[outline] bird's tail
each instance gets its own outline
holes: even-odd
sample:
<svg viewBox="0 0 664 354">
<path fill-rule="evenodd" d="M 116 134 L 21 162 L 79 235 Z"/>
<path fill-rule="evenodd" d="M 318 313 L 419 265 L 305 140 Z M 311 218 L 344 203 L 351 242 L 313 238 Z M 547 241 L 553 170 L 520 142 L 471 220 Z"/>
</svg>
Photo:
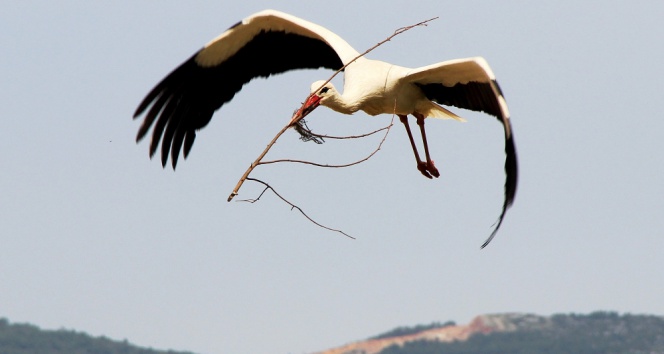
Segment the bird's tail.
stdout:
<svg viewBox="0 0 664 354">
<path fill-rule="evenodd" d="M 453 119 L 460 122 L 466 122 L 466 119 L 463 118 L 448 110 L 441 106 L 440 106 L 433 102 L 429 102 L 428 113 L 424 116 L 428 117 L 442 119 Z"/>
</svg>

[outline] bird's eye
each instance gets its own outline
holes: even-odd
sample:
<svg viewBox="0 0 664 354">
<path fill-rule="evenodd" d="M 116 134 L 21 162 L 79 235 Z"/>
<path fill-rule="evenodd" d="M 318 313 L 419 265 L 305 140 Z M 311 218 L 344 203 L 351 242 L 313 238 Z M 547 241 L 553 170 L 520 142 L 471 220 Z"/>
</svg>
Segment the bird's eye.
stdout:
<svg viewBox="0 0 664 354">
<path fill-rule="evenodd" d="M 320 92 L 322 94 L 326 93 L 329 89 L 328 87 L 325 87 L 321 89 Z"/>
</svg>

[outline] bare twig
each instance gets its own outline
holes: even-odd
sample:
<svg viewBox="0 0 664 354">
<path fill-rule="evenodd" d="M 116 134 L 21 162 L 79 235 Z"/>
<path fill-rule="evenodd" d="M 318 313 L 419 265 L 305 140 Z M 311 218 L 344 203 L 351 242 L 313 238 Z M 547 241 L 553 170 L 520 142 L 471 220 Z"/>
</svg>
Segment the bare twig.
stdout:
<svg viewBox="0 0 664 354">
<path fill-rule="evenodd" d="M 270 189 L 269 185 L 268 187 L 267 185 L 260 194 L 256 198 L 252 199 L 241 199 L 236 201 L 241 202 L 248 202 L 253 204 L 254 203 L 259 201 L 266 191 Z M 249 180 L 255 180 L 252 178 L 246 178 Z"/>
<path fill-rule="evenodd" d="M 245 172 L 241 178 L 236 185 L 233 191 L 229 196 L 227 200 L 229 202 L 237 195 L 239 190 L 244 182 L 248 177 L 249 175 L 267 153 L 271 147 L 275 144 L 277 140 L 290 126 L 291 124 L 284 126 L 281 130 L 272 140 L 263 151 Z"/>
<path fill-rule="evenodd" d="M 248 177 L 255 167 L 257 167 L 262 159 L 276 142 L 281 135 L 294 124 L 304 117 L 296 113 L 291 119 L 289 123 L 280 130 L 277 134 L 258 157 L 248 168 L 242 176 L 229 196 L 227 200 L 229 202 L 238 194 L 239 190 L 244 182 Z M 396 36 L 406 31 L 418 26 L 426 26 L 427 23 L 438 18 L 437 16 L 433 18 L 429 19 L 410 26 L 399 28 L 390 36 L 367 50 L 350 61 L 332 75 L 321 87 L 322 87 L 330 81 L 340 72 L 356 60 L 372 51 L 381 45 L 389 41 Z M 308 101 L 312 94 L 309 94 L 307 98 L 304 102 Z M 304 108 L 305 103 L 303 103 L 300 109 L 298 112 Z"/>
<path fill-rule="evenodd" d="M 393 114 L 390 124 L 386 127 L 380 129 L 374 132 L 367 134 L 369 135 L 382 130 L 387 129 L 383 138 L 380 142 L 377 148 L 370 154 L 366 157 L 360 160 L 351 163 L 338 165 L 322 164 L 317 163 L 308 161 L 288 159 L 282 159 L 266 161 L 262 161 L 258 162 L 259 165 L 276 163 L 279 162 L 285 162 L 300 163 L 307 164 L 319 167 L 325 167 L 336 168 L 349 167 L 366 161 L 372 157 L 380 150 L 388 135 L 395 119 Z"/>
<path fill-rule="evenodd" d="M 380 128 L 371 132 L 359 135 L 343 136 L 332 136 L 323 134 L 319 134 L 305 128 L 305 131 L 313 136 L 326 139 L 334 139 L 339 140 L 354 139 L 367 137 L 377 133 L 384 130 L 389 129 L 391 128 L 392 124 L 389 125 L 381 128 Z"/>
<path fill-rule="evenodd" d="M 272 187 L 267 183 L 263 181 L 253 178 L 247 177 L 246 180 L 251 180 L 263 184 L 265 188 L 256 199 L 238 200 L 253 203 L 257 202 L 265 192 L 269 189 L 284 202 L 291 206 L 291 210 L 296 209 L 305 217 L 310 221 L 316 225 L 327 230 L 340 233 L 349 238 L 354 239 L 355 238 L 340 230 L 334 229 L 323 225 L 317 222 L 310 217 L 299 207 L 283 197 Z"/>
</svg>

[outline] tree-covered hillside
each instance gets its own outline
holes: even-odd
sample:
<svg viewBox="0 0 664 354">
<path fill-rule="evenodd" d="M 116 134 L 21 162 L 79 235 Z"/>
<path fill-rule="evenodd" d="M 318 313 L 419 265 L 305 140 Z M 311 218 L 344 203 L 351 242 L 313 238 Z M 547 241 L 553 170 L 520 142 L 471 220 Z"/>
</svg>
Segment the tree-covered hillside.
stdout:
<svg viewBox="0 0 664 354">
<path fill-rule="evenodd" d="M 475 334 L 467 340 L 448 343 L 424 340 L 406 343 L 402 346 L 393 345 L 383 350 L 380 354 L 528 354 L 536 353 L 557 354 L 649 354 L 664 353 L 664 318 L 655 316 L 637 315 L 621 315 L 611 312 L 598 312 L 588 315 L 555 315 L 551 317 L 549 325 L 532 328 L 522 328 L 509 332 L 495 332 L 488 334 Z"/>
<path fill-rule="evenodd" d="M 86 334 L 67 330 L 42 330 L 36 326 L 25 324 L 11 324 L 8 320 L 0 318 L 0 354 L 7 354 L 192 354 L 183 352 L 167 351 L 162 351 L 140 348 L 125 341 L 114 341 L 104 337 L 93 337 Z"/>
</svg>

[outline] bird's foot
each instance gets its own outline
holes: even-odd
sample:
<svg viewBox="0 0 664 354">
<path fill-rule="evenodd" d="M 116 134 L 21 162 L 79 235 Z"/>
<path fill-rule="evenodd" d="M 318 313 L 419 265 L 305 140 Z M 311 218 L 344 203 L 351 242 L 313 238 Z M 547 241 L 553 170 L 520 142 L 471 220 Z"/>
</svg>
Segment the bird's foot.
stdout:
<svg viewBox="0 0 664 354">
<path fill-rule="evenodd" d="M 426 163 L 427 165 L 427 169 L 433 177 L 439 178 L 440 174 L 437 168 L 435 167 L 434 162 L 435 161 L 431 160 Z"/>
<path fill-rule="evenodd" d="M 430 179 L 434 177 L 439 178 L 440 174 L 438 170 L 435 166 L 433 161 L 424 162 L 420 161 L 419 163 L 418 161 L 417 169 L 426 177 Z"/>
<path fill-rule="evenodd" d="M 431 174 L 427 170 L 427 166 L 426 162 L 420 162 L 417 164 L 417 168 L 424 176 L 425 177 L 429 179 L 432 179 Z"/>
</svg>

